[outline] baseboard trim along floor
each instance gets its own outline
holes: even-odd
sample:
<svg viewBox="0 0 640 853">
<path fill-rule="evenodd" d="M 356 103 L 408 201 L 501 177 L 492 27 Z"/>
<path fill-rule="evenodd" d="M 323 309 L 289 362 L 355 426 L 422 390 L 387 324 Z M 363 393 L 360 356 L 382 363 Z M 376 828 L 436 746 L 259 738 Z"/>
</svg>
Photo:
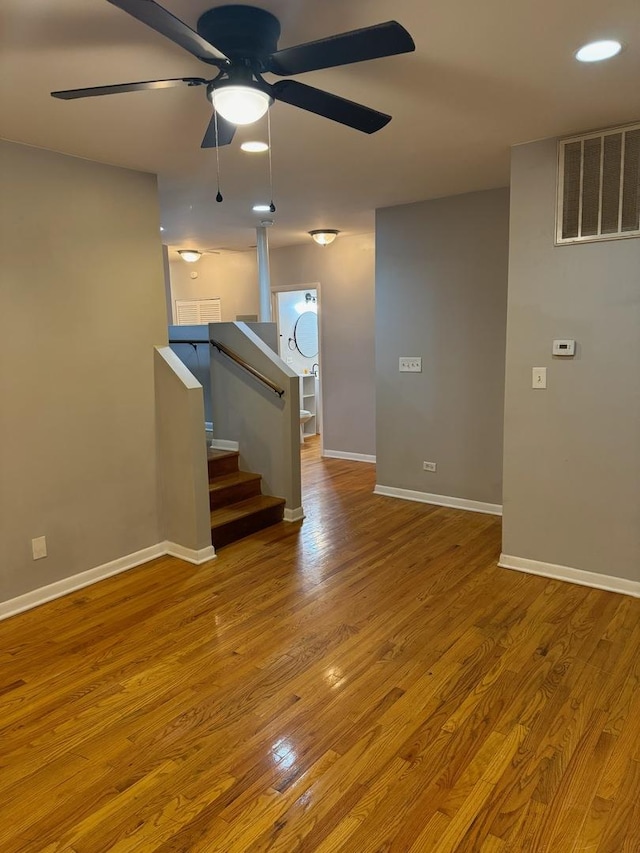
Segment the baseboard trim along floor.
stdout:
<svg viewBox="0 0 640 853">
<path fill-rule="evenodd" d="M 170 555 L 197 565 L 201 564 L 215 558 L 213 546 L 197 551 L 170 542 L 164 541 L 96 567 L 68 577 L 0 603 L 0 621 L 5 619 L 123 572 L 162 556 Z"/>
<path fill-rule="evenodd" d="M 372 455 L 322 449 L 322 457 L 370 463 L 376 464 L 376 456 Z"/>
<path fill-rule="evenodd" d="M 640 582 L 560 565 L 553 564 L 509 555 L 501 554 L 498 565 L 504 568 L 554 579 L 640 598 Z"/>
<path fill-rule="evenodd" d="M 502 505 L 482 502 L 449 496 L 440 495 L 376 484 L 374 494 L 441 506 L 469 511 L 502 516 Z"/>
<path fill-rule="evenodd" d="M 287 522 L 295 522 L 303 520 L 305 517 L 304 508 L 302 506 L 292 509 L 284 508 L 284 516 L 283 520 Z"/>
</svg>

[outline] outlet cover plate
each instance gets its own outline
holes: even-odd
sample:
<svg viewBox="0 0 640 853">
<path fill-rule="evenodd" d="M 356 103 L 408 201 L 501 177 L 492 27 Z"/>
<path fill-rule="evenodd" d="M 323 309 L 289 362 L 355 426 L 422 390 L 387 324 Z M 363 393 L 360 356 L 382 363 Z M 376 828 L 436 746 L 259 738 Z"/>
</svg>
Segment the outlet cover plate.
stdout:
<svg viewBox="0 0 640 853">
<path fill-rule="evenodd" d="M 399 372 L 422 372 L 422 361 L 421 357 L 399 357 Z"/>
<path fill-rule="evenodd" d="M 34 538 L 32 540 L 32 554 L 34 560 L 41 559 L 47 557 L 47 550 L 46 539 L 45 535 L 40 537 Z"/>
</svg>

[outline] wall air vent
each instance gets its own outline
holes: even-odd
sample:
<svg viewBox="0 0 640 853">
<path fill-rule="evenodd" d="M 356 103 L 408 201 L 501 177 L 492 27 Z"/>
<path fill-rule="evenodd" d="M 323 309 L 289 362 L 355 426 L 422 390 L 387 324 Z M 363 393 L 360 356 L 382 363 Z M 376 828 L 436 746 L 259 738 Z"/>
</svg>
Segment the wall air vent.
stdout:
<svg viewBox="0 0 640 853">
<path fill-rule="evenodd" d="M 556 228 L 556 245 L 640 236 L 640 124 L 628 126 L 565 139 L 559 142 L 559 165 Z"/>
</svg>

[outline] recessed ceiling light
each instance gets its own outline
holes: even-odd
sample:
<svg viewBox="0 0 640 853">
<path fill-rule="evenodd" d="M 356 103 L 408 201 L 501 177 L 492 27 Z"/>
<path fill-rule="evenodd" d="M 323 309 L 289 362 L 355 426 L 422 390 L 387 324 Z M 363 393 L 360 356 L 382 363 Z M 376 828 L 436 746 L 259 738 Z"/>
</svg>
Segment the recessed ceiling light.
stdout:
<svg viewBox="0 0 640 853">
<path fill-rule="evenodd" d="M 575 57 L 578 61 L 585 62 L 596 62 L 608 59 L 616 55 L 620 52 L 622 46 L 620 42 L 613 40 L 601 40 L 586 44 L 576 52 Z"/>
<path fill-rule="evenodd" d="M 241 144 L 241 150 L 252 153 L 259 153 L 267 151 L 269 147 L 267 143 L 262 141 L 246 141 Z"/>
<path fill-rule="evenodd" d="M 270 212 L 271 208 L 271 206 L 267 204 L 257 204 L 252 207 L 254 212 Z"/>
<path fill-rule="evenodd" d="M 163 232 L 165 230 L 163 226 L 160 226 L 160 231 Z"/>
</svg>

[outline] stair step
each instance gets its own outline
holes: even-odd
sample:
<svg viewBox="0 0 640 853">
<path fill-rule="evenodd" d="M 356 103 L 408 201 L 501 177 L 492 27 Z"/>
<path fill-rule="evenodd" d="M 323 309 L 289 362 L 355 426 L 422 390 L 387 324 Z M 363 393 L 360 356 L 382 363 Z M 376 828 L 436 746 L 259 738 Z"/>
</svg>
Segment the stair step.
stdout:
<svg viewBox="0 0 640 853">
<path fill-rule="evenodd" d="M 209 477 L 214 477 L 221 476 L 238 471 L 238 464 L 239 452 L 235 451 L 208 449 L 208 465 Z"/>
<path fill-rule="evenodd" d="M 283 519 L 285 502 L 283 498 L 264 495 L 257 496 L 211 511 L 212 540 L 214 547 L 218 548 L 279 522 Z"/>
<path fill-rule="evenodd" d="M 210 509 L 218 509 L 227 505 L 240 502 L 252 497 L 260 495 L 261 489 L 261 475 L 250 472 L 237 471 L 217 477 L 209 483 Z"/>
</svg>

